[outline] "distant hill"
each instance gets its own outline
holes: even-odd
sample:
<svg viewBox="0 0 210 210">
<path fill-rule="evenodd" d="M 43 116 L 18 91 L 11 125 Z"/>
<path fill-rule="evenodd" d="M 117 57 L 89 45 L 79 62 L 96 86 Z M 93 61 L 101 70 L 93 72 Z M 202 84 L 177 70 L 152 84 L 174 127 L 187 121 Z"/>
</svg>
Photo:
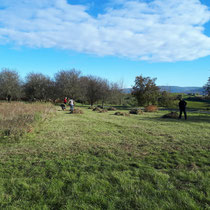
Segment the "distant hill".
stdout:
<svg viewBox="0 0 210 210">
<path fill-rule="evenodd" d="M 167 91 L 173 93 L 183 93 L 187 94 L 189 93 L 193 94 L 194 93 L 203 94 L 204 89 L 201 87 L 187 87 L 171 86 L 160 86 L 158 87 L 162 90 L 160 91 Z M 131 93 L 132 89 L 133 88 L 126 88 L 122 90 L 124 91 L 122 92 L 127 93 Z"/>
<path fill-rule="evenodd" d="M 186 93 L 186 94 L 190 93 L 194 93 L 203 94 L 204 90 L 202 87 L 187 87 L 171 86 L 159 86 L 162 91 L 165 91 L 163 90 L 173 93 Z"/>
</svg>

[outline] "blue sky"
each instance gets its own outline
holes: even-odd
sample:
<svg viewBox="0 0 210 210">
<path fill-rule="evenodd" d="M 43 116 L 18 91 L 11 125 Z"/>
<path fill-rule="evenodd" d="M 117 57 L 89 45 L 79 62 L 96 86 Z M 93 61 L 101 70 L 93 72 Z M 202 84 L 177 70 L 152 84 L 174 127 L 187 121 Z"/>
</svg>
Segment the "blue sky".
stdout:
<svg viewBox="0 0 210 210">
<path fill-rule="evenodd" d="M 16 69 L 23 79 L 30 72 L 43 73 L 52 77 L 56 72 L 74 68 L 81 71 L 83 75 L 93 75 L 105 78 L 112 82 L 123 82 L 124 87 L 131 87 L 134 83 L 135 77 L 139 75 L 157 77 L 157 85 L 203 86 L 210 75 L 210 1 L 206 0 L 128 0 L 114 0 L 110 1 L 100 0 L 38 0 L 34 1 L 28 0 L 0 0 L 0 68 Z"/>
</svg>

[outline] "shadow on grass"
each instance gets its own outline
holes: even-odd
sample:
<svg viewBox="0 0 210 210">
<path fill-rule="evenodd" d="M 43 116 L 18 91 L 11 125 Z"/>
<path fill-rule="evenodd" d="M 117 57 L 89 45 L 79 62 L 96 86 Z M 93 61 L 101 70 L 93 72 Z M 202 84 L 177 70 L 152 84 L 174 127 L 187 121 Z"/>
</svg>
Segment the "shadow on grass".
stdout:
<svg viewBox="0 0 210 210">
<path fill-rule="evenodd" d="M 182 119 L 165 118 L 159 117 L 150 117 L 145 120 L 148 120 L 154 121 L 165 122 L 187 122 L 185 123 L 190 122 L 196 122 L 201 123 L 206 122 L 210 123 L 210 115 L 206 115 L 202 114 L 203 115 L 187 115 L 187 119 L 186 121 L 182 115 Z M 143 121 L 146 119 L 139 119 Z"/>
</svg>

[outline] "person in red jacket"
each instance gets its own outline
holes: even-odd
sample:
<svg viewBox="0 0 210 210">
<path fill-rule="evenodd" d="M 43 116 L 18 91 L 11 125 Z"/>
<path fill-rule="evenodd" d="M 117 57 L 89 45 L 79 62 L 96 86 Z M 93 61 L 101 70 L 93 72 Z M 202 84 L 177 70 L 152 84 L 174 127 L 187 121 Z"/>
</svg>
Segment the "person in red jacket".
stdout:
<svg viewBox="0 0 210 210">
<path fill-rule="evenodd" d="M 67 102 L 67 97 L 65 97 L 64 100 L 64 104 L 68 103 Z"/>
</svg>

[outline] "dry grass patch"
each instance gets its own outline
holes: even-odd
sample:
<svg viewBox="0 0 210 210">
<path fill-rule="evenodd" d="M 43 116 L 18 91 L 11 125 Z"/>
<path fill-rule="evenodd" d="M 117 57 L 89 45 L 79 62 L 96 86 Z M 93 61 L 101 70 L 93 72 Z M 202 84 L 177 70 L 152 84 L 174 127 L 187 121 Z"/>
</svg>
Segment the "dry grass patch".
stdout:
<svg viewBox="0 0 210 210">
<path fill-rule="evenodd" d="M 55 109 L 53 105 L 48 103 L 46 104 L 42 104 L 38 103 L 28 104 L 21 102 L 14 102 L 12 103 L 1 103 L 0 108 L 0 129 L 1 135 L 6 136 L 12 136 L 10 135 L 17 136 L 21 135 L 25 132 L 32 132 L 33 128 L 32 127 L 33 122 L 40 119 L 45 120 L 50 114 L 55 113 Z"/>
</svg>

